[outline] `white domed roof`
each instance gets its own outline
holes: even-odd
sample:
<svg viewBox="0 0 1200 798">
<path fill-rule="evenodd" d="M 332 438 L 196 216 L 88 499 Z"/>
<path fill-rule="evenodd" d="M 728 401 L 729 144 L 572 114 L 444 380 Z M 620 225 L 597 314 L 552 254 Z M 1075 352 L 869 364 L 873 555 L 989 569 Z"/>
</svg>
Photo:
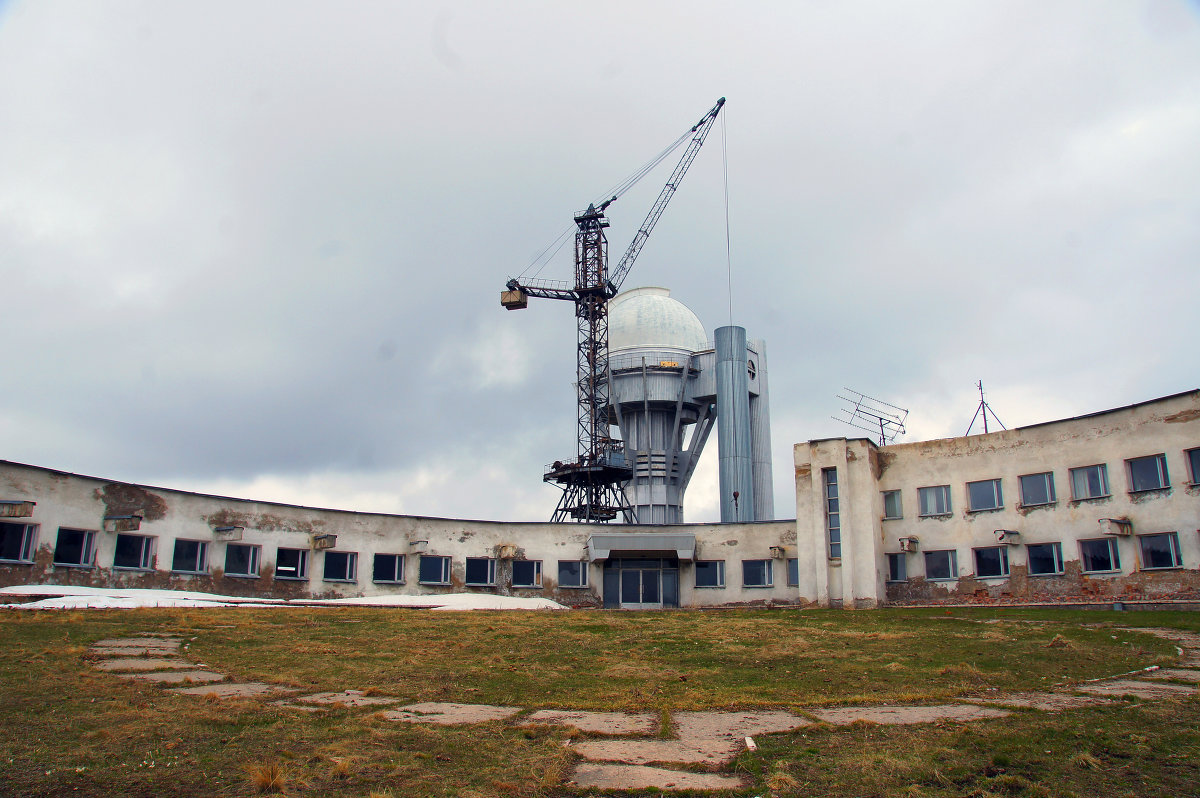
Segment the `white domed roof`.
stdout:
<svg viewBox="0 0 1200 798">
<path fill-rule="evenodd" d="M 676 348 L 694 352 L 704 349 L 707 339 L 705 328 L 696 315 L 682 303 L 670 297 L 669 289 L 658 287 L 642 287 L 623 292 L 609 301 L 609 351 L 634 348 Z"/>
</svg>

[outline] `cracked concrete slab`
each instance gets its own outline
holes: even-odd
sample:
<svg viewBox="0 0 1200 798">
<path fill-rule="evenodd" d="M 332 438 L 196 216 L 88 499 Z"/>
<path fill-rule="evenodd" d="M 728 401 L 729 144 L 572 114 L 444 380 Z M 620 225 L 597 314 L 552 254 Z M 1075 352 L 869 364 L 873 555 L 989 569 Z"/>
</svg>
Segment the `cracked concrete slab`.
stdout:
<svg viewBox="0 0 1200 798">
<path fill-rule="evenodd" d="M 1098 696 L 1083 696 L 1056 692 L 1052 693 L 1024 692 L 984 698 L 964 698 L 963 701 L 973 703 L 1035 709 L 1043 711 L 1054 712 L 1083 707 L 1114 703 L 1111 699 Z"/>
<path fill-rule="evenodd" d="M 677 737 L 684 740 L 735 739 L 740 741 L 748 736 L 790 731 L 811 725 L 811 721 L 785 711 L 771 710 L 735 712 L 723 711 L 678 712 L 673 715 L 674 730 Z"/>
<path fill-rule="evenodd" d="M 134 638 L 118 638 L 101 640 L 94 643 L 92 647 L 137 647 L 178 649 L 182 643 L 181 639 L 150 637 L 138 637 Z"/>
<path fill-rule="evenodd" d="M 1003 717 L 1010 715 L 1009 711 L 967 704 L 956 705 L 847 707 L 843 708 L 814 710 L 812 714 L 823 721 L 837 725 L 846 725 L 859 721 L 864 721 L 881 724 L 917 724 L 949 720 L 958 722 Z"/>
<path fill-rule="evenodd" d="M 177 655 L 179 652 L 177 648 L 169 648 L 138 646 L 95 646 L 89 649 L 89 654 L 108 657 L 127 657 L 166 656 Z"/>
<path fill-rule="evenodd" d="M 655 735 L 658 731 L 659 723 L 658 716 L 648 713 L 592 712 L 584 711 L 540 710 L 529 715 L 524 722 L 529 723 L 541 723 L 573 727 L 585 732 L 612 735 Z"/>
<path fill-rule="evenodd" d="M 386 705 L 400 703 L 401 699 L 378 696 L 369 696 L 362 691 L 354 690 L 346 690 L 339 692 L 327 692 L 295 697 L 294 701 L 311 704 L 337 706 L 339 705 L 352 708 Z"/>
<path fill-rule="evenodd" d="M 612 765 L 584 763 L 577 766 L 572 781 L 581 788 L 620 790 L 650 789 L 669 790 L 737 790 L 748 786 L 748 780 L 742 777 L 705 773 L 697 773 L 634 765 Z"/>
<path fill-rule="evenodd" d="M 115 674 L 120 678 L 167 684 L 200 684 L 224 681 L 227 677 L 223 674 L 202 670 L 176 670 L 170 671 L 143 673 L 125 673 Z"/>
<path fill-rule="evenodd" d="M 1168 668 L 1163 668 L 1156 671 L 1148 673 L 1140 678 L 1152 680 L 1176 680 L 1196 683 L 1200 683 L 1200 669 Z"/>
<path fill-rule="evenodd" d="M 394 710 L 383 711 L 381 714 L 386 720 L 416 723 L 432 723 L 442 725 L 452 725 L 476 723 L 508 719 L 520 712 L 521 708 L 476 704 L 467 704 L 436 702 L 427 702 L 408 705 Z"/>
<path fill-rule="evenodd" d="M 667 763 L 721 765 L 733 759 L 744 747 L 744 739 L 739 741 L 730 739 L 690 740 L 590 740 L 579 742 L 573 748 L 586 759 L 634 764 Z"/>
<path fill-rule="evenodd" d="M 118 658 L 94 662 L 94 667 L 100 670 L 109 672 L 122 671 L 146 671 L 180 669 L 194 669 L 199 667 L 196 663 L 175 659 L 151 658 Z"/>
<path fill-rule="evenodd" d="M 1146 699 L 1162 699 L 1186 697 L 1197 693 L 1197 688 L 1193 686 L 1159 682 L 1151 682 L 1136 680 L 1121 679 L 1074 686 L 1075 690 L 1098 695 L 1129 696 Z"/>
<path fill-rule="evenodd" d="M 256 682 L 248 683 L 222 683 L 186 688 L 173 688 L 170 692 L 187 695 L 206 696 L 210 695 L 222 699 L 247 698 L 255 698 L 297 692 L 294 690 L 280 686 Z"/>
</svg>

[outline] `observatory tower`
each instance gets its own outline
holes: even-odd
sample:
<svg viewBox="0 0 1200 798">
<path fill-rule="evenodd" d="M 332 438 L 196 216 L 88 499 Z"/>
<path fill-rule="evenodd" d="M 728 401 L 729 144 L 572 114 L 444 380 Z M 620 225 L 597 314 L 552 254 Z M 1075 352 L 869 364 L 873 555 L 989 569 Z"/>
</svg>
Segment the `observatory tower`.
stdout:
<svg viewBox="0 0 1200 798">
<path fill-rule="evenodd" d="M 718 350 L 708 341 L 704 326 L 692 311 L 670 296 L 668 288 L 646 287 L 626 291 L 609 301 L 609 354 L 606 377 L 609 384 L 609 422 L 618 425 L 633 475 L 623 490 L 639 524 L 682 524 L 684 494 L 715 422 L 721 439 L 721 520 L 725 522 L 773 519 L 765 353 L 761 341 L 747 342 L 743 328 L 722 328 L 716 332 L 723 359 L 718 365 Z"/>
</svg>

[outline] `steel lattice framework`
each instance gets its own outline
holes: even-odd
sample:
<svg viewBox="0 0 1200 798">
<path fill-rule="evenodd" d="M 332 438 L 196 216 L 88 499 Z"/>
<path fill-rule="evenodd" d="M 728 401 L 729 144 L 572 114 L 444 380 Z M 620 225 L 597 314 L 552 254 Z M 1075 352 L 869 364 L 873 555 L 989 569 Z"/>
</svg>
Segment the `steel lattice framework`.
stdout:
<svg viewBox="0 0 1200 798">
<path fill-rule="evenodd" d="M 568 462 L 557 461 L 547 468 L 542 479 L 556 484 L 564 491 L 551 521 L 608 522 L 620 515 L 627 524 L 638 520 L 622 489 L 632 476 L 632 467 L 627 464 L 622 441 L 610 437 L 608 366 L 608 300 L 617 294 L 623 281 L 703 143 L 726 100 L 722 98 L 690 131 L 690 143 L 611 278 L 608 272 L 608 245 L 604 230 L 610 226 L 604 212 L 620 193 L 598 206 L 591 205 L 573 218 L 576 225 L 575 248 L 575 285 L 510 279 L 500 303 L 509 310 L 526 308 L 529 296 L 574 301 L 578 331 L 576 388 L 578 399 L 576 460 Z M 677 143 L 688 140 L 686 132 Z"/>
</svg>

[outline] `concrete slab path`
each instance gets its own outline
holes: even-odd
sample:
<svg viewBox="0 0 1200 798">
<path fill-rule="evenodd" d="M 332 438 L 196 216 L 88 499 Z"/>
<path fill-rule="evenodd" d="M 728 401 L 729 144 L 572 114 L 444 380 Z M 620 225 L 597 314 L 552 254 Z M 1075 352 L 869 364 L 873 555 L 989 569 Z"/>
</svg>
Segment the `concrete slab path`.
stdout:
<svg viewBox="0 0 1200 798">
<path fill-rule="evenodd" d="M 603 790 L 711 791 L 745 789 L 750 777 L 676 769 L 661 765 L 725 767 L 746 748 L 748 737 L 798 730 L 814 721 L 784 710 L 675 712 L 671 717 L 670 739 L 658 739 L 660 717 L 656 714 L 540 709 L 520 719 L 521 707 L 426 701 L 384 710 L 375 716 L 398 722 L 458 725 L 509 720 L 521 725 L 548 724 L 572 727 L 586 734 L 609 736 L 578 741 L 572 748 L 583 758 L 574 771 L 571 783 L 580 788 Z M 823 722 L 842 726 L 861 721 L 883 724 L 914 724 L 946 721 L 967 722 L 1006 717 L 1012 708 L 1054 712 L 1113 703 L 1123 695 L 1155 701 L 1196 696 L 1200 682 L 1200 634 L 1175 630 L 1136 628 L 1125 631 L 1150 633 L 1176 643 L 1184 666 L 1110 678 L 1049 691 L 965 697 L 957 703 L 929 706 L 860 706 L 813 709 L 808 713 Z M 224 676 L 181 658 L 181 638 L 150 633 L 144 637 L 117 638 L 96 642 L 88 654 L 111 658 L 92 662 L 95 668 L 126 679 L 163 684 L 206 681 L 210 683 L 170 689 L 175 694 L 233 699 L 273 699 L 298 692 L 288 687 L 260 682 L 232 683 Z M 335 707 L 363 708 L 395 705 L 402 699 L 369 695 L 356 689 L 311 694 L 271 701 L 279 707 L 315 713 Z"/>
</svg>

